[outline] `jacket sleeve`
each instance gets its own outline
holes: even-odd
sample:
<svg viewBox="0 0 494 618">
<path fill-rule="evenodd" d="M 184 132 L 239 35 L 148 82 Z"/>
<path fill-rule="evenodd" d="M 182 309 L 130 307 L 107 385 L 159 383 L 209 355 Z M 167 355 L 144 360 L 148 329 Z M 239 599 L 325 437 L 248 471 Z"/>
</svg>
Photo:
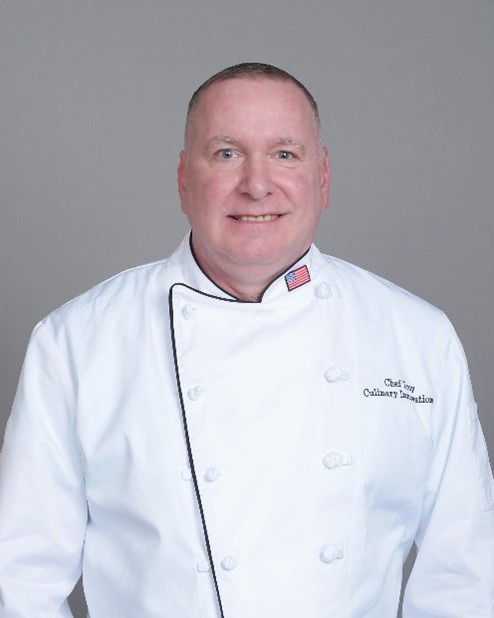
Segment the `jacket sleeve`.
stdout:
<svg viewBox="0 0 494 618">
<path fill-rule="evenodd" d="M 69 372 L 60 352 L 46 327 L 40 323 L 33 333 L 24 364 L 12 412 L 7 427 L 0 459 L 0 618 L 50 618 L 72 616 L 67 599 L 80 575 L 82 550 L 87 520 L 87 510 L 81 461 L 75 431 L 75 397 Z"/>
<path fill-rule="evenodd" d="M 420 524 L 416 535 L 417 557 L 405 593 L 403 607 L 403 618 L 494 618 L 494 484 L 485 443 L 472 394 L 466 361 L 460 344 L 449 322 L 444 317 L 445 325 L 437 346 L 438 378 L 439 386 L 433 408 L 432 428 L 433 434 L 433 462 L 430 469 Z"/>
</svg>

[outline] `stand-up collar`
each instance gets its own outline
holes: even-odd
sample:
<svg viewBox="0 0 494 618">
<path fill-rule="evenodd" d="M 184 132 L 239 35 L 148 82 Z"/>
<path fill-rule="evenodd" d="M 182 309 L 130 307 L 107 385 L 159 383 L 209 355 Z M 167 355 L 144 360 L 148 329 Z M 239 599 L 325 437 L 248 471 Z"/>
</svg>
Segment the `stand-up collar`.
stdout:
<svg viewBox="0 0 494 618">
<path fill-rule="evenodd" d="M 314 282 L 318 276 L 324 263 L 324 258 L 313 244 L 306 253 L 298 260 L 290 266 L 265 289 L 260 302 L 264 303 L 278 298 L 299 296 L 302 291 L 306 292 L 313 287 Z M 184 239 L 172 257 L 172 261 L 180 265 L 184 274 L 184 283 L 202 293 L 221 298 L 243 302 L 219 287 L 205 274 L 198 264 L 192 252 L 190 244 L 190 234 Z"/>
</svg>

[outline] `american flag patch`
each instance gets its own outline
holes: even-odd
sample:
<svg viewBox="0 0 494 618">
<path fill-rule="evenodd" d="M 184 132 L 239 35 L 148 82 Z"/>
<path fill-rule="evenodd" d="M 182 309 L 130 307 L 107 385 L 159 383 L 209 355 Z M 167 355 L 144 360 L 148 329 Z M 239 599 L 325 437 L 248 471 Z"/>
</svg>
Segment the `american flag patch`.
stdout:
<svg viewBox="0 0 494 618">
<path fill-rule="evenodd" d="M 310 276 L 309 271 L 306 265 L 304 265 L 294 270 L 289 272 L 285 277 L 285 281 L 289 292 L 303 285 L 311 280 Z"/>
</svg>

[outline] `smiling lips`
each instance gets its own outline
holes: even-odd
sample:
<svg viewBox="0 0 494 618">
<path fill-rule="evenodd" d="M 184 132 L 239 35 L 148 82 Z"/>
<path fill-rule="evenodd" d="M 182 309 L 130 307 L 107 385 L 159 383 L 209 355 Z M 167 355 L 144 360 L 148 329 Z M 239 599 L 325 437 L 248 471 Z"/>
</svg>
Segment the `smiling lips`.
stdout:
<svg viewBox="0 0 494 618">
<path fill-rule="evenodd" d="M 271 221 L 279 217 L 281 215 L 273 214 L 267 214 L 265 215 L 261 215 L 257 216 L 249 215 L 234 216 L 233 218 L 238 221 L 249 222 L 264 222 Z"/>
</svg>

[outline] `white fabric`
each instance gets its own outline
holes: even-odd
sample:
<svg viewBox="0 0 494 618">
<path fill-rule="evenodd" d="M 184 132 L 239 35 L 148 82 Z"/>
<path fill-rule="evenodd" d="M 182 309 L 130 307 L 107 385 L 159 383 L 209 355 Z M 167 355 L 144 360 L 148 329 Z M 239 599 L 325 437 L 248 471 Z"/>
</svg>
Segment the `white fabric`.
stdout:
<svg viewBox="0 0 494 618">
<path fill-rule="evenodd" d="M 315 247 L 293 267 L 307 265 L 312 280 L 289 293 L 283 275 L 269 287 L 260 303 L 237 302 L 210 282 L 195 265 L 186 240 L 170 259 L 122 273 L 56 310 L 36 327 L 28 350 L 1 457 L 0 496 L 0 618 L 71 616 L 66 600 L 83 568 L 90 618 L 218 618 L 219 613 L 184 436 L 180 398 L 184 404 L 195 469 L 225 618 L 394 618 L 397 613 L 402 565 L 414 540 L 420 549 L 404 600 L 404 618 L 492 618 L 494 614 L 494 538 L 493 481 L 472 395 L 464 354 L 451 326 L 440 310 L 387 282 L 342 261 L 321 255 Z M 173 361 L 172 340 L 176 346 L 177 369 Z"/>
</svg>

